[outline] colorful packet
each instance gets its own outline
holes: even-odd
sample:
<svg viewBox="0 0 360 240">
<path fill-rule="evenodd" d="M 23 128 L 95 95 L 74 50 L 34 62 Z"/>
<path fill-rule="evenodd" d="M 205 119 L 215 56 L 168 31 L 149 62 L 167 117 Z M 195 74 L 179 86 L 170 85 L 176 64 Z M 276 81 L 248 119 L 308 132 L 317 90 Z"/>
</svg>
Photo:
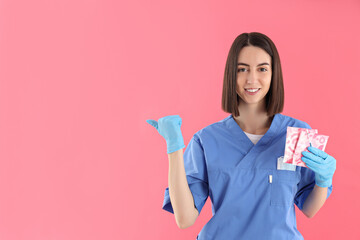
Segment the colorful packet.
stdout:
<svg viewBox="0 0 360 240">
<path fill-rule="evenodd" d="M 313 147 L 313 140 L 314 136 L 318 133 L 312 132 L 310 132 L 309 129 L 301 129 L 300 134 L 293 157 L 292 164 L 304 167 L 306 167 L 305 163 L 303 163 L 301 159 L 303 150 L 304 151 L 307 151 L 307 147 L 310 146 L 310 142 L 311 142 Z"/>
<path fill-rule="evenodd" d="M 285 146 L 284 158 L 283 162 L 286 163 L 294 164 L 293 162 L 293 158 L 300 135 L 301 132 L 308 129 L 309 135 L 313 135 L 319 132 L 318 131 L 317 129 L 309 129 L 293 127 L 287 127 L 286 145 Z"/>
<path fill-rule="evenodd" d="M 319 149 L 325 152 L 325 148 L 328 141 L 329 136 L 316 134 L 312 136 L 309 143 L 309 139 L 305 134 L 300 136 L 293 158 L 293 164 L 299 166 L 306 167 L 305 163 L 301 160 L 303 150 L 309 152 L 306 147 L 310 146 L 310 142 L 311 142 L 311 146 Z"/>
<path fill-rule="evenodd" d="M 299 128 L 293 127 L 287 127 L 287 132 L 285 149 L 283 162 L 303 167 L 307 167 L 305 163 L 301 159 L 303 150 L 309 152 L 307 149 L 310 145 L 323 151 L 325 151 L 325 148 L 328 141 L 329 136 L 323 135 L 318 134 L 318 130 L 316 129 Z"/>
</svg>

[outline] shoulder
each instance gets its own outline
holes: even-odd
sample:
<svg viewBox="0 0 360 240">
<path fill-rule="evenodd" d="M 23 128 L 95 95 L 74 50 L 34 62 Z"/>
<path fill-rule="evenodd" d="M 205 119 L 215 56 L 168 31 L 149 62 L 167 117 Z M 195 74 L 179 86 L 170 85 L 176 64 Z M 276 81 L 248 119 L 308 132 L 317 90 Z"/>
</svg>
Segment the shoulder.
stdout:
<svg viewBox="0 0 360 240">
<path fill-rule="evenodd" d="M 208 138 L 212 136 L 216 137 L 219 134 L 223 134 L 230 131 L 233 126 L 232 117 L 231 115 L 228 116 L 218 121 L 208 125 L 202 128 L 195 133 L 193 137 L 196 141 L 201 142 L 202 139 Z"/>
<path fill-rule="evenodd" d="M 288 126 L 303 128 L 311 129 L 310 125 L 306 122 L 303 120 L 288 116 L 283 114 L 279 114 L 282 119 L 283 117 L 283 122 Z"/>
</svg>

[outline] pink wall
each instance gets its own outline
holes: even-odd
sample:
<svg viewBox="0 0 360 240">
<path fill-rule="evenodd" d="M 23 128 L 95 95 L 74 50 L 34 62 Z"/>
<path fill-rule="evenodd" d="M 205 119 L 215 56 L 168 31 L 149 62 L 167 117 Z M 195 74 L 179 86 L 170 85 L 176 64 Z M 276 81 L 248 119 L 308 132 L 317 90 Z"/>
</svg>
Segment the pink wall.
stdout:
<svg viewBox="0 0 360 240">
<path fill-rule="evenodd" d="M 360 230 L 356 223 L 360 212 L 360 206 L 357 202 L 360 190 L 358 174 L 360 167 L 357 137 L 360 133 L 359 95 L 360 35 L 357 27 L 360 23 L 360 4 L 359 0 L 325 1 L 211 1 L 149 1 L 71 0 L 34 1 L 6 0 L 0 2 L 0 240 L 155 239 L 195 239 L 198 233 L 211 216 L 211 204 L 209 198 L 194 226 L 187 229 L 179 229 L 172 214 L 161 209 L 164 191 L 168 184 L 168 163 L 165 140 L 145 121 L 179 113 L 183 120 L 182 130 L 186 146 L 196 131 L 227 116 L 220 108 L 223 74 L 227 54 L 234 38 L 242 32 L 258 31 L 267 35 L 275 42 L 281 58 L 284 77 L 286 100 L 283 114 L 303 120 L 322 133 L 330 136 L 326 151 L 337 159 L 337 167 L 333 181 L 334 189 L 332 195 L 314 218 L 308 219 L 297 209 L 298 228 L 306 239 L 360 239 Z"/>
</svg>

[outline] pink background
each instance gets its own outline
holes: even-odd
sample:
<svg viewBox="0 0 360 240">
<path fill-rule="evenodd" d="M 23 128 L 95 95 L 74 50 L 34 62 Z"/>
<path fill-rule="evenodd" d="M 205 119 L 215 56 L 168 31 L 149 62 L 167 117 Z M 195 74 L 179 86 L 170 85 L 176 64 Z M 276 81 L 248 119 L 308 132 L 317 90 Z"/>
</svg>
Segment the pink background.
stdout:
<svg viewBox="0 0 360 240">
<path fill-rule="evenodd" d="M 173 214 L 162 210 L 164 192 L 168 184 L 168 162 L 165 140 L 145 120 L 177 114 L 183 119 L 182 130 L 186 146 L 195 131 L 229 116 L 220 109 L 225 61 L 231 44 L 240 33 L 256 31 L 266 34 L 275 42 L 281 57 L 286 96 L 284 114 L 305 121 L 321 133 L 331 136 L 325 151 L 337 159 L 337 168 L 333 179 L 334 189 L 332 195 L 313 219 L 307 219 L 296 207 L 298 227 L 305 239 L 360 239 L 360 230 L 357 223 L 360 210 L 357 200 L 360 196 L 358 138 L 360 134 L 359 94 L 360 34 L 357 27 L 360 23 L 360 4 L 359 0 L 319 1 L 175 1 L 45 0 L 22 1 L 16 0 L 2 0 L 0 4 L 0 240 L 155 239 L 194 239 L 201 229 L 211 217 L 211 204 L 209 198 L 195 224 L 188 229 L 178 229 Z"/>
</svg>

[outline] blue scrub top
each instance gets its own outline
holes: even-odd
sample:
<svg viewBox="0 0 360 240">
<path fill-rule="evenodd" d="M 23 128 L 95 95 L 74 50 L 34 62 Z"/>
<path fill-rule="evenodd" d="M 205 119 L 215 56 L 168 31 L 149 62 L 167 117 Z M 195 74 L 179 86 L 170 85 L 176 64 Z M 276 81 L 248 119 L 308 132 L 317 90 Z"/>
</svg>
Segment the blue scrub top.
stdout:
<svg viewBox="0 0 360 240">
<path fill-rule="evenodd" d="M 184 153 L 184 164 L 188 183 L 194 199 L 195 206 L 200 213 L 209 195 L 212 203 L 212 217 L 201 230 L 196 238 L 200 240 L 223 239 L 253 239 L 286 240 L 305 239 L 297 229 L 294 203 L 301 211 L 305 201 L 315 184 L 315 173 L 308 168 L 296 166 L 296 171 L 286 170 L 277 170 L 277 159 L 284 155 L 286 136 L 288 126 L 312 129 L 307 123 L 279 113 L 274 116 L 270 127 L 261 139 L 254 145 L 231 115 L 196 132 L 190 141 Z M 174 213 L 170 200 L 168 187 L 166 188 L 162 209 Z M 328 189 L 327 199 L 332 191 L 332 185 Z M 272 182 L 269 181 L 269 175 L 272 175 Z"/>
</svg>

